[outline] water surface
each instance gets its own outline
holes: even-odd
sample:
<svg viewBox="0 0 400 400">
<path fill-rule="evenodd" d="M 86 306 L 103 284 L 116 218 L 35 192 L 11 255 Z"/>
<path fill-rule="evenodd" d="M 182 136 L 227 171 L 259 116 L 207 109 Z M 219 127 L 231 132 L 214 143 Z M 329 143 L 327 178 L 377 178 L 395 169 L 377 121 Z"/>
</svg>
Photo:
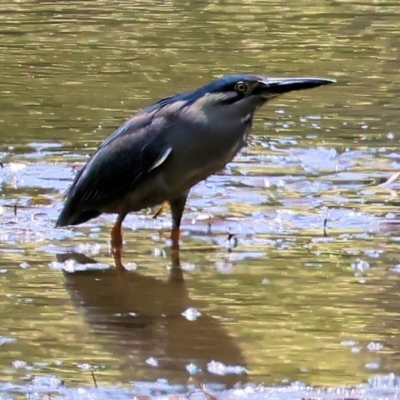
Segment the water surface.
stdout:
<svg viewBox="0 0 400 400">
<path fill-rule="evenodd" d="M 400 134 L 398 80 L 400 37 L 400 6 L 394 1 L 211 1 L 104 1 L 78 1 L 70 2 L 5 1 L 0 12 L 0 91 L 1 173 L 0 318 L 0 380 L 25 384 L 43 376 L 53 376 L 71 386 L 93 386 L 92 369 L 99 385 L 107 386 L 165 379 L 172 385 L 186 385 L 190 377 L 227 386 L 242 382 L 284 385 L 299 381 L 308 385 L 339 386 L 374 382 L 378 375 L 395 376 L 400 373 L 398 226 L 398 183 L 378 186 L 399 170 L 398 138 Z M 225 170 L 192 189 L 184 217 L 181 262 L 185 282 L 170 276 L 171 264 L 168 249 L 169 212 L 154 220 L 149 209 L 126 218 L 124 261 L 131 271 L 122 275 L 114 271 L 108 243 L 114 216 L 103 216 L 77 228 L 55 229 L 54 224 L 62 205 L 62 196 L 74 174 L 107 135 L 133 113 L 163 96 L 199 86 L 218 75 L 243 71 L 279 76 L 315 75 L 338 79 L 337 85 L 285 95 L 259 111 L 249 145 Z M 71 253 L 83 272 L 63 273 L 59 267 L 73 268 L 65 253 Z M 228 232 L 236 237 L 237 247 L 227 240 Z"/>
</svg>

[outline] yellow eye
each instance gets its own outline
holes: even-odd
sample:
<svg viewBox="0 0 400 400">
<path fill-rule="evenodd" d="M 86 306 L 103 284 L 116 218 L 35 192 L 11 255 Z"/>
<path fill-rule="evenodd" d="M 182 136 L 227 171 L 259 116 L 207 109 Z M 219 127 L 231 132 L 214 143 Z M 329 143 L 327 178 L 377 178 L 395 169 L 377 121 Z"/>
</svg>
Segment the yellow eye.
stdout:
<svg viewBox="0 0 400 400">
<path fill-rule="evenodd" d="M 248 88 L 247 84 L 241 81 L 236 84 L 235 89 L 238 93 L 244 93 L 246 92 Z"/>
</svg>

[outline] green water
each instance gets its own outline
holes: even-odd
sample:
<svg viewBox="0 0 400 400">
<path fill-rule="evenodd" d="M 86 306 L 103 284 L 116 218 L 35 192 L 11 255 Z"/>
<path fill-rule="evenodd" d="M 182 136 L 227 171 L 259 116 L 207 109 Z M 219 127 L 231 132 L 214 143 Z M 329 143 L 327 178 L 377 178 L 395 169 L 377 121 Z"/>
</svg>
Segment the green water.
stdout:
<svg viewBox="0 0 400 400">
<path fill-rule="evenodd" d="M 70 386 L 93 385 L 92 368 L 100 385 L 167 379 L 172 384 L 187 384 L 191 371 L 199 382 L 279 384 L 296 381 L 325 386 L 360 384 L 379 374 L 400 373 L 400 297 L 398 182 L 386 187 L 377 186 L 399 170 L 400 102 L 398 76 L 400 56 L 400 6 L 395 1 L 227 1 L 18 1 L 4 0 L 0 12 L 0 144 L 1 176 L 0 285 L 0 381 L 27 382 L 40 375 L 54 375 Z M 192 189 L 183 221 L 182 265 L 185 284 L 168 283 L 170 261 L 168 249 L 169 213 L 153 221 L 150 209 L 127 217 L 124 227 L 124 261 L 137 269 L 122 275 L 112 269 L 64 275 L 59 268 L 66 252 L 80 253 L 112 267 L 108 243 L 114 216 L 103 216 L 77 228 L 55 229 L 54 224 L 62 205 L 62 195 L 78 168 L 110 132 L 137 110 L 166 95 L 199 86 L 218 75 L 243 71 L 278 76 L 320 76 L 337 79 L 337 85 L 285 95 L 258 112 L 249 146 L 223 171 Z M 228 252 L 227 231 L 236 235 L 238 246 Z M 322 231 L 327 218 L 327 237 Z M 228 371 L 220 366 L 237 367 Z"/>
</svg>

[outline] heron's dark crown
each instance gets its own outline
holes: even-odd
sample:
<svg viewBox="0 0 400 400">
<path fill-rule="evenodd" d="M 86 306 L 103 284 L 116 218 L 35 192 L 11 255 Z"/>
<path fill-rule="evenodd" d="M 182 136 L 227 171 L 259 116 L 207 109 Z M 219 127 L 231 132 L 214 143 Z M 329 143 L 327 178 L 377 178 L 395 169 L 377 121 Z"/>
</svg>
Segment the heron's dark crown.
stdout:
<svg viewBox="0 0 400 400">
<path fill-rule="evenodd" d="M 229 91 L 233 91 L 236 84 L 241 81 L 254 81 L 262 78 L 256 75 L 244 74 L 235 74 L 233 75 L 227 75 L 220 78 L 216 79 L 201 87 L 191 92 L 193 96 L 197 98 L 203 96 L 208 93 L 223 92 Z"/>
</svg>

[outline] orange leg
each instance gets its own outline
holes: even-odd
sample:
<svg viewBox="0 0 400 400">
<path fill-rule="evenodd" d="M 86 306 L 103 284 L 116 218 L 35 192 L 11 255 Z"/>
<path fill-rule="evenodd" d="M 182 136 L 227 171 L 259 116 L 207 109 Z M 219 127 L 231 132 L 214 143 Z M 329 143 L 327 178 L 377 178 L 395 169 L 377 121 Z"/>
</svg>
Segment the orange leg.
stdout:
<svg viewBox="0 0 400 400">
<path fill-rule="evenodd" d="M 174 226 L 173 225 L 171 232 L 171 249 L 174 250 L 178 251 L 179 249 L 180 230 L 180 227 Z"/>
<path fill-rule="evenodd" d="M 171 232 L 171 250 L 178 252 L 179 250 L 180 228 L 180 224 L 186 201 L 186 196 L 173 200 L 174 201 L 169 201 L 171 209 L 173 226 Z"/>
<path fill-rule="evenodd" d="M 117 268 L 123 268 L 122 260 L 121 257 L 123 244 L 122 231 L 122 223 L 125 217 L 125 215 L 119 215 L 116 222 L 111 231 L 111 251 Z"/>
</svg>

